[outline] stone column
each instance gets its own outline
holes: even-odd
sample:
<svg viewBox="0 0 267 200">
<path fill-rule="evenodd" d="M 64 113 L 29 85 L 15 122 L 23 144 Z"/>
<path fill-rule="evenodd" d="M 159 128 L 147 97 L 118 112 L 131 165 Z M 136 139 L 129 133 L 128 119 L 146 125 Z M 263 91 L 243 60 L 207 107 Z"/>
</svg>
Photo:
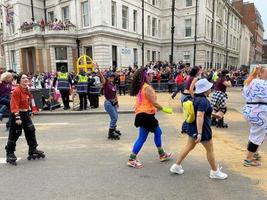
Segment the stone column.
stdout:
<svg viewBox="0 0 267 200">
<path fill-rule="evenodd" d="M 44 69 L 43 59 L 42 50 L 43 49 L 37 49 L 36 47 L 35 51 L 36 49 L 36 68 L 37 68 L 36 70 L 41 73 L 42 72 L 46 71 Z"/>
<path fill-rule="evenodd" d="M 76 73 L 77 71 L 77 67 L 76 62 L 78 58 L 77 55 L 77 49 L 76 48 L 72 48 L 72 52 L 73 64 L 73 69 Z"/>
<path fill-rule="evenodd" d="M 26 54 L 26 50 L 22 48 L 21 50 L 20 48 L 20 63 L 21 69 L 23 72 L 27 72 L 28 71 L 27 68 L 27 63 Z"/>
</svg>

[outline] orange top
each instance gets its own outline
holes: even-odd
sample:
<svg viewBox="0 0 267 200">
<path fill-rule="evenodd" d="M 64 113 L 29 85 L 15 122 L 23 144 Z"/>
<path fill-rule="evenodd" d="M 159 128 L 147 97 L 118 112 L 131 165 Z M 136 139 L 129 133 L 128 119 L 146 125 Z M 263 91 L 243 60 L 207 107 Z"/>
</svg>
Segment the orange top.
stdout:
<svg viewBox="0 0 267 200">
<path fill-rule="evenodd" d="M 147 97 L 145 93 L 145 88 L 150 87 L 152 87 L 146 83 L 142 86 L 141 93 L 138 94 L 135 107 L 135 114 L 144 113 L 151 114 L 155 114 L 157 112 L 157 108 L 153 106 L 153 105 Z M 156 98 L 156 94 L 153 88 L 153 93 Z"/>
</svg>

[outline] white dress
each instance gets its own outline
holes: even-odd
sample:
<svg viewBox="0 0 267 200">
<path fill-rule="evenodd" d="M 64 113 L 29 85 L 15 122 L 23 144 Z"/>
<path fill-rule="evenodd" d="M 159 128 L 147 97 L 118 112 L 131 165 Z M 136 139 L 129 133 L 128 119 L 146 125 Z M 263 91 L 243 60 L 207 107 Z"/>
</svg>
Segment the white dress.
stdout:
<svg viewBox="0 0 267 200">
<path fill-rule="evenodd" d="M 243 93 L 246 103 L 251 102 L 257 103 L 261 102 L 262 103 L 266 103 L 266 105 L 258 104 L 246 104 L 243 109 L 243 113 L 250 125 L 250 130 L 249 141 L 257 145 L 261 145 L 265 138 L 267 133 L 267 81 L 259 79 L 254 79 L 250 84 L 244 87 Z"/>
</svg>

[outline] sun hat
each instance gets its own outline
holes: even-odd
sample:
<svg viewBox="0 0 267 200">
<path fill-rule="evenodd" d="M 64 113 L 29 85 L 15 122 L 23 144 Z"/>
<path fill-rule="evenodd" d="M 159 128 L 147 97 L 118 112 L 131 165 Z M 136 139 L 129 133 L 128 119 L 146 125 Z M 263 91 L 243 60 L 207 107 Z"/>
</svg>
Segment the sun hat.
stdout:
<svg viewBox="0 0 267 200">
<path fill-rule="evenodd" d="M 196 94 L 200 94 L 205 92 L 212 88 L 213 84 L 206 79 L 201 79 L 197 81 L 195 85 L 196 90 L 195 91 Z"/>
</svg>

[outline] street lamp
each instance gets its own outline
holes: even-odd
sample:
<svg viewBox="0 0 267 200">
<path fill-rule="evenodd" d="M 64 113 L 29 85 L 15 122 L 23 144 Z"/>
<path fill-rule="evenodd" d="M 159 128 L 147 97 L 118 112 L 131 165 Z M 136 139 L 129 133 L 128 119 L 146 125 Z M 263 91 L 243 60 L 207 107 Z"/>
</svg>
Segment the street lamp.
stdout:
<svg viewBox="0 0 267 200">
<path fill-rule="evenodd" d="M 142 67 L 144 67 L 144 0 L 142 0 Z"/>
<path fill-rule="evenodd" d="M 31 5 L 32 19 L 33 23 L 35 21 L 34 14 L 33 0 L 31 0 Z"/>
<path fill-rule="evenodd" d="M 173 56 L 174 40 L 174 30 L 175 32 L 174 20 L 175 4 L 175 0 L 172 0 L 172 20 L 171 35 L 171 48 L 170 63 L 172 66 L 173 62 Z"/>
<path fill-rule="evenodd" d="M 193 63 L 193 67 L 195 66 L 196 60 L 196 47 L 197 43 L 196 45 L 197 41 L 197 27 L 198 13 L 198 0 L 196 0 L 195 16 L 195 30 L 194 45 L 194 52 Z"/>
</svg>

